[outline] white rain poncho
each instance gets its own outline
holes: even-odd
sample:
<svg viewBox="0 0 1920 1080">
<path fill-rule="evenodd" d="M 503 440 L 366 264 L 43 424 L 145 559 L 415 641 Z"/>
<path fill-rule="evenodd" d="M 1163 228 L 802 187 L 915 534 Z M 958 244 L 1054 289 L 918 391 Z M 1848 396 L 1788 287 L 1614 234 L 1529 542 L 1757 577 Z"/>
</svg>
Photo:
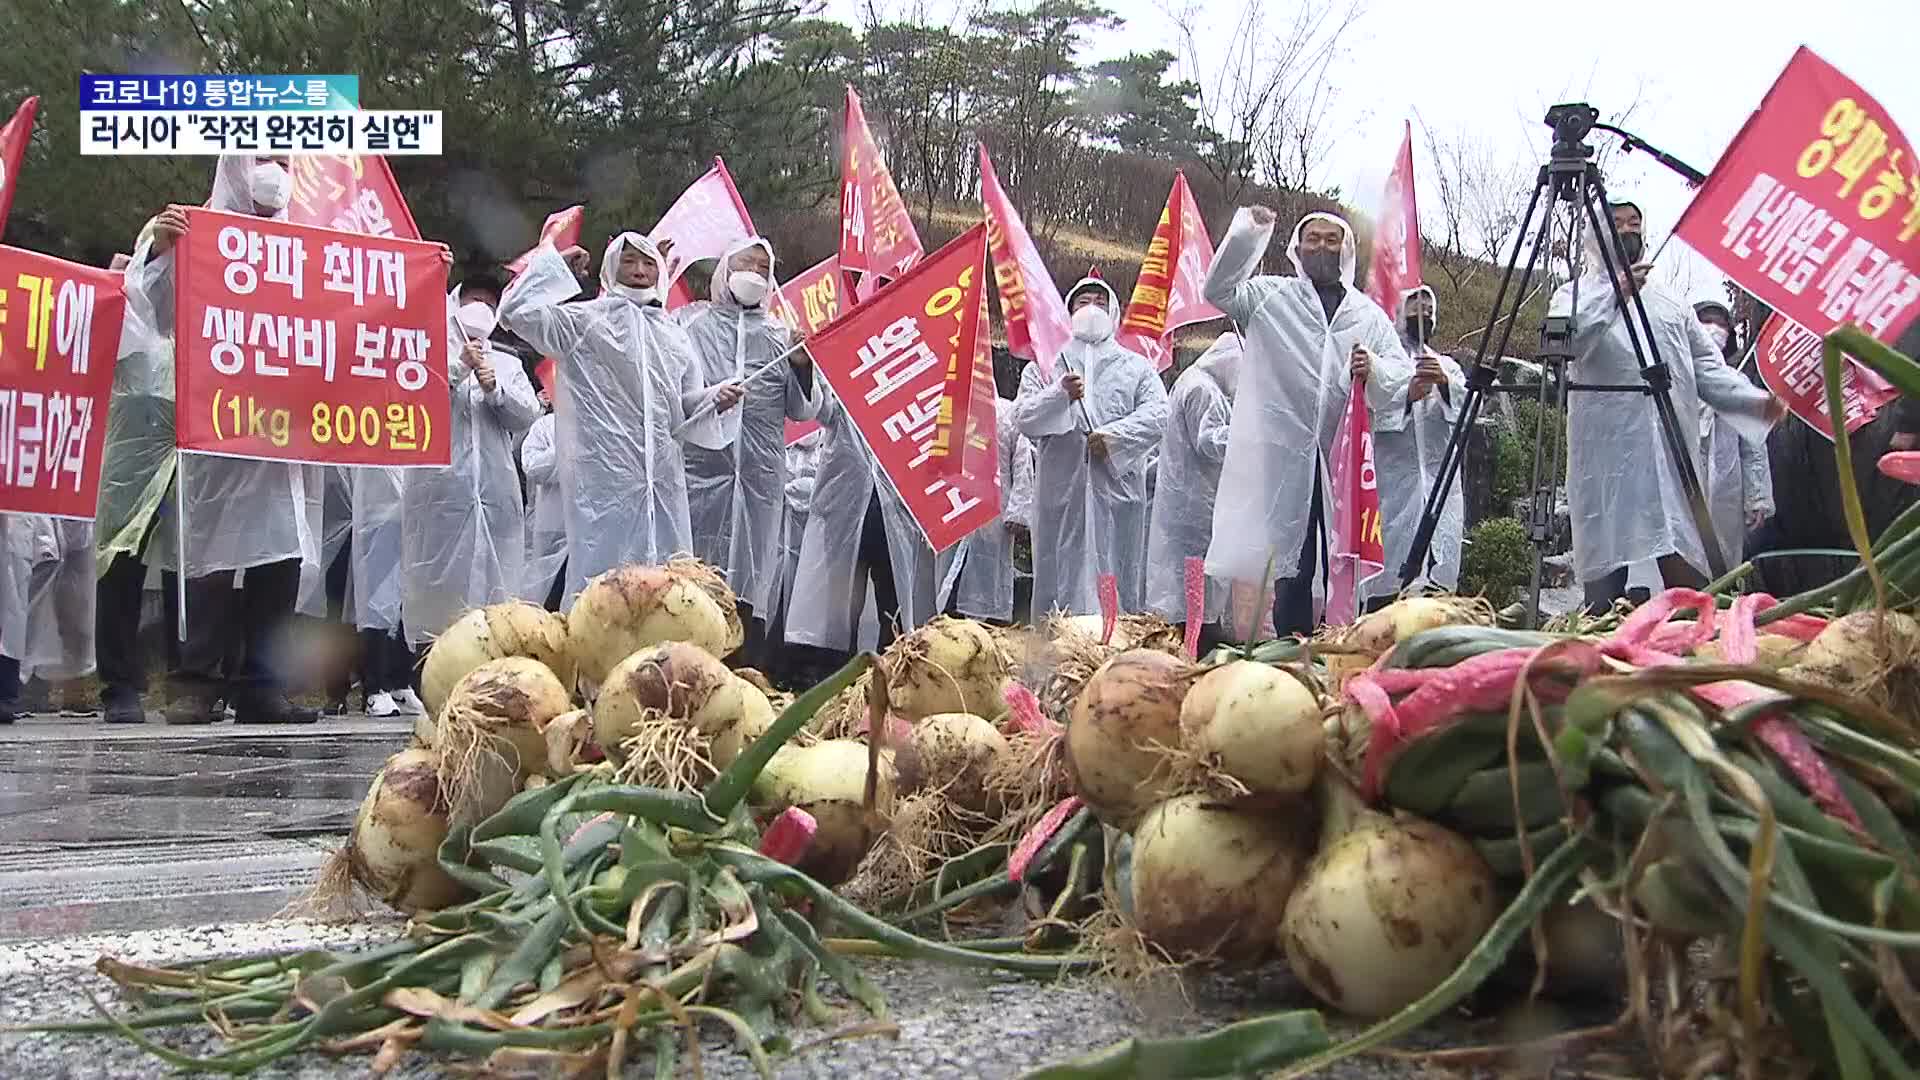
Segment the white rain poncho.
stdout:
<svg viewBox="0 0 1920 1080">
<path fill-rule="evenodd" d="M 443 469 L 411 469 L 405 478 L 402 576 L 406 637 L 415 646 L 428 644 L 468 609 L 514 598 L 522 586 L 525 570 L 525 514 L 514 449 L 515 440 L 543 414 L 519 356 L 485 341 L 496 387 L 488 392 L 460 357 L 466 333 L 449 317 L 451 419 L 451 465 Z"/>
<path fill-rule="evenodd" d="M 1032 610 L 1036 619 L 1055 609 L 1071 614 L 1099 613 L 1098 580 L 1103 573 L 1116 575 L 1121 611 L 1136 612 L 1143 610 L 1148 509 L 1146 464 L 1161 439 L 1168 414 L 1168 395 L 1152 363 L 1119 345 L 1111 333 L 1096 343 L 1075 338 L 1062 350 L 1054 382 L 1046 382 L 1036 363 L 1023 370 L 1015 411 L 1016 426 L 1035 445 L 1036 461 L 1033 533 L 1034 571 Z M 1104 291 L 1112 323 L 1118 326 L 1120 307 L 1112 288 L 1097 279 L 1083 279 L 1068 293 L 1069 299 L 1088 287 Z M 1086 442 L 1090 427 L 1105 437 L 1109 453 L 1104 461 L 1093 461 Z M 1083 376 L 1084 386 L 1081 402 L 1071 401 L 1061 382 L 1069 372 Z"/>
<path fill-rule="evenodd" d="M 329 615 L 329 598 L 327 594 L 327 572 L 339 554 L 351 541 L 353 530 L 352 491 L 352 468 L 339 466 L 317 466 L 309 468 L 307 484 L 309 497 L 316 486 L 321 490 L 320 558 L 317 567 L 303 565 L 296 610 L 299 615 L 323 619 Z M 346 596 L 343 601 L 351 596 L 352 578 L 350 561 Z M 351 617 L 353 608 L 343 606 L 343 617 Z"/>
<path fill-rule="evenodd" d="M 1377 432 L 1373 441 L 1385 554 L 1385 569 L 1365 585 L 1366 596 L 1395 596 L 1402 590 L 1398 577 L 1418 533 L 1429 492 L 1438 481 L 1441 466 L 1466 390 L 1464 372 L 1452 358 L 1433 352 L 1449 382 L 1444 394 L 1437 386 L 1418 402 L 1410 402 L 1411 379 L 1398 390 L 1388 409 L 1401 417 L 1401 429 Z M 1427 559 L 1428 572 L 1413 584 L 1431 584 L 1448 592 L 1457 587 L 1464 534 L 1464 486 L 1456 475 L 1434 531 Z M 1415 342 L 1403 335 L 1403 345 L 1412 358 Z M 1423 286 L 1406 294 L 1433 296 L 1432 290 Z M 1433 314 L 1438 321 L 1437 299 Z"/>
<path fill-rule="evenodd" d="M 173 482 L 176 474 L 172 258 L 151 258 L 151 221 L 143 228 L 122 281 L 126 304 L 106 422 L 95 525 L 97 567 L 103 573 L 117 556 L 142 556 L 147 567 L 178 568 Z"/>
<path fill-rule="evenodd" d="M 674 430 L 705 398 L 698 367 L 685 333 L 660 305 L 635 303 L 615 281 L 620 249 L 629 244 L 660 265 L 659 253 L 646 238 L 628 231 L 611 240 L 602 256 L 600 276 L 602 295 L 586 302 L 566 303 L 581 291 L 571 269 L 550 244 L 543 244 L 501 298 L 499 321 L 542 354 L 557 359 L 555 443 L 566 515 L 569 556 L 565 600 L 569 605 L 587 578 L 628 563 L 657 564 L 692 549 L 684 461 Z"/>
<path fill-rule="evenodd" d="M 781 556 L 777 589 L 777 611 L 790 612 L 791 599 L 817 474 L 823 431 L 816 429 L 809 432 L 785 451 L 788 478 L 784 493 L 785 513 L 782 529 Z"/>
<path fill-rule="evenodd" d="M 1724 422 L 1709 408 L 1703 408 L 1700 417 L 1706 473 L 1703 477 L 1715 533 L 1731 566 L 1744 558 L 1748 514 L 1757 513 L 1770 518 L 1775 511 L 1770 463 L 1764 439 L 1758 442 L 1740 436 L 1732 423 Z"/>
<path fill-rule="evenodd" d="M 764 619 L 772 602 L 780 540 L 785 481 L 785 421 L 815 419 L 821 405 L 819 379 L 809 368 L 804 378 L 783 362 L 746 383 L 744 400 L 723 413 L 711 414 L 689 426 L 684 438 L 694 554 L 725 572 L 734 594 Z M 713 386 L 752 375 L 787 351 L 793 340 L 785 322 L 768 311 L 765 301 L 754 307 L 741 306 L 728 284 L 731 259 L 756 246 L 766 251 L 772 273 L 773 251 L 764 239 L 753 238 L 732 243 L 714 266 L 708 300 L 683 309 L 680 320 L 700 360 L 705 384 Z"/>
<path fill-rule="evenodd" d="M 59 542 L 50 519 L 43 515 L 0 513 L 0 655 L 24 662 L 29 659 L 29 623 L 35 568 L 58 559 Z"/>
<path fill-rule="evenodd" d="M 1313 571 L 1297 566 L 1305 542 L 1316 477 L 1328 495 L 1328 455 L 1348 402 L 1351 350 L 1357 344 L 1374 357 L 1366 392 L 1375 433 L 1397 429 L 1399 419 L 1388 408 L 1412 372 L 1398 334 L 1383 310 L 1353 286 L 1356 258 L 1352 229 L 1337 216 L 1309 213 L 1297 225 L 1287 251 L 1297 276 L 1254 276 L 1273 234 L 1272 225 L 1258 226 L 1244 208 L 1237 212 L 1216 256 L 1203 290 L 1205 299 L 1230 317 L 1242 333 L 1244 350 L 1206 565 L 1208 575 L 1225 580 L 1260 584 Z M 1331 221 L 1346 231 L 1339 264 L 1345 293 L 1330 321 L 1315 287 L 1303 274 L 1297 250 L 1302 229 L 1313 220 Z M 1323 502 L 1323 522 L 1332 521 L 1333 507 Z"/>
<path fill-rule="evenodd" d="M 45 537 L 50 534 L 54 549 L 53 557 L 35 564 L 27 626 L 27 655 L 22 658 L 22 678 L 34 676 L 53 681 L 84 677 L 95 669 L 94 628 L 96 584 L 93 522 L 81 520 L 42 518 L 40 550 L 45 551 Z"/>
<path fill-rule="evenodd" d="M 351 589 L 354 624 L 357 629 L 392 632 L 401 628 L 402 570 L 403 486 L 407 470 L 395 467 L 359 467 L 349 470 L 352 507 Z"/>
<path fill-rule="evenodd" d="M 996 398 L 995 405 L 999 460 L 999 483 L 1003 499 L 1001 513 L 938 557 L 937 570 L 940 583 L 936 604 L 941 611 L 951 606 L 961 615 L 973 618 L 1010 622 L 1013 616 L 1015 579 L 1011 526 L 1028 522 L 1031 502 L 1031 468 L 1020 468 L 1020 458 L 1033 455 L 1031 444 L 1021 436 L 1014 424 L 1014 401 Z M 1024 472 L 1028 490 L 1018 491 L 1017 482 Z"/>
<path fill-rule="evenodd" d="M 1629 392 L 1575 392 L 1568 413 L 1568 493 L 1576 581 L 1589 583 L 1637 562 L 1676 553 L 1701 574 L 1710 567 L 1651 396 Z M 1770 395 L 1728 366 L 1691 307 L 1651 282 L 1641 290 L 1659 357 L 1667 364 L 1672 379 L 1669 392 L 1683 446 L 1705 484 L 1699 423 L 1702 401 L 1733 422 L 1736 432 L 1764 442 L 1769 425 L 1763 417 Z M 1575 320 L 1574 359 L 1568 375 L 1578 383 L 1635 386 L 1643 381 L 1626 325 L 1591 235 L 1587 236 L 1587 273 L 1556 291 L 1548 311 L 1554 316 L 1572 314 Z"/>
<path fill-rule="evenodd" d="M 535 604 L 544 604 L 550 593 L 555 579 L 567 557 L 566 525 L 563 500 L 559 484 L 555 443 L 555 416 L 549 411 L 534 422 L 521 446 L 521 464 L 527 480 L 526 504 L 526 549 L 519 597 Z"/>
<path fill-rule="evenodd" d="M 1171 392 L 1169 417 L 1158 458 L 1158 480 L 1149 532 L 1145 609 L 1177 624 L 1186 620 L 1185 563 L 1189 557 L 1205 558 L 1212 533 L 1215 498 L 1228 443 L 1234 384 L 1243 355 L 1239 335 L 1229 332 L 1221 334 L 1177 379 Z M 1217 623 L 1226 611 L 1227 583 L 1209 579 L 1205 589 L 1205 622 Z"/>
<path fill-rule="evenodd" d="M 819 416 L 823 440 L 786 623 L 787 642 L 849 652 L 854 648 L 860 615 L 870 590 L 865 579 L 856 580 L 863 523 L 872 496 L 878 488 L 901 624 L 896 631 L 903 634 L 928 621 L 935 613 L 934 552 L 875 459 L 859 429 L 828 388 Z"/>
</svg>

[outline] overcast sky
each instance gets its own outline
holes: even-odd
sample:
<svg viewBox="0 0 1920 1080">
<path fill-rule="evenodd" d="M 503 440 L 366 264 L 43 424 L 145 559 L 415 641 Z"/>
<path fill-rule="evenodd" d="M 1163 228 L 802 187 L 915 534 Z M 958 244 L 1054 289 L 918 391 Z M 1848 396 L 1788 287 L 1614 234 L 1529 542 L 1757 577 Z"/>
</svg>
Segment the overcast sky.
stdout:
<svg viewBox="0 0 1920 1080">
<path fill-rule="evenodd" d="M 1639 99 L 1626 128 L 1706 172 L 1800 44 L 1809 46 L 1879 100 L 1911 140 L 1920 137 L 1920 0 L 1618 0 L 1604 5 L 1518 0 L 1364 0 L 1364 13 L 1328 76 L 1338 92 L 1332 109 L 1336 138 L 1316 184 L 1340 189 L 1348 203 L 1373 212 L 1404 121 L 1414 115 L 1443 137 L 1462 132 L 1482 133 L 1531 169 L 1541 163 L 1550 139 L 1541 119 L 1551 103 L 1587 100 L 1607 118 Z M 1650 232 L 1663 239 L 1691 197 L 1683 181 L 1641 154 L 1613 162 L 1607 179 L 1611 192 L 1632 194 L 1646 212 Z M 1165 10 L 1186 0 L 1104 0 L 1128 25 L 1092 44 L 1083 61 L 1173 46 L 1175 25 Z M 1676 240 L 1662 256 L 1665 274 L 1687 284 L 1696 299 L 1720 294 L 1717 273 L 1699 263 L 1690 274 L 1679 265 L 1688 257 Z M 1228 41 L 1244 0 L 1198 0 L 1202 43 Z M 960 6 L 953 0 L 873 0 L 887 17 L 900 18 L 920 9 L 930 21 L 947 21 Z M 857 24 L 869 0 L 825 0 L 828 14 Z M 1290 11 L 1293 0 L 1264 0 L 1270 10 Z M 1425 167 L 1416 131 L 1416 169 Z M 1613 137 L 1596 132 L 1596 146 Z"/>
</svg>

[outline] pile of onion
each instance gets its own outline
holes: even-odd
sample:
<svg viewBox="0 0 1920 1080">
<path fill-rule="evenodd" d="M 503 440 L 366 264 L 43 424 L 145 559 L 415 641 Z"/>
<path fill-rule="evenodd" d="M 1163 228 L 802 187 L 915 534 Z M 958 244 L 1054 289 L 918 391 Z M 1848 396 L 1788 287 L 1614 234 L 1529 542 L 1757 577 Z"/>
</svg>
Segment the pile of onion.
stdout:
<svg viewBox="0 0 1920 1080">
<path fill-rule="evenodd" d="M 522 657 L 506 657 L 485 662 L 468 673 L 454 687 L 439 720 L 436 737 L 440 779 L 455 824 L 471 824 L 495 812 L 521 788 L 528 776 L 547 772 L 549 759 L 545 729 L 557 718 L 573 710 L 569 694 L 554 673 L 541 662 Z"/>
<path fill-rule="evenodd" d="M 993 717 L 1004 710 L 1003 692 L 1009 677 L 1007 662 L 998 642 L 985 626 L 973 620 L 940 616 L 897 641 L 888 651 L 885 658 L 892 711 L 913 720 L 943 713 L 968 713 Z"/>
<path fill-rule="evenodd" d="M 635 652 L 666 642 L 686 642 L 716 657 L 730 654 L 736 643 L 727 616 L 706 589 L 690 577 L 665 567 L 629 565 L 613 569 L 590 580 L 566 615 L 569 646 L 581 678 L 597 685 L 605 681 L 615 666 Z"/>
<path fill-rule="evenodd" d="M 438 866 L 437 853 L 449 830 L 449 810 L 439 779 L 439 761 L 432 751 L 410 748 L 392 756 L 376 776 L 356 816 L 343 853 L 351 880 L 384 902 L 405 913 L 436 910 L 461 900 L 465 891 Z"/>
<path fill-rule="evenodd" d="M 574 668 L 568 647 L 568 627 L 562 618 L 536 605 L 518 600 L 469 610 L 436 639 L 427 654 L 421 672 L 421 695 L 430 717 L 437 718 L 452 693 L 454 686 L 469 672 L 489 660 L 513 656 L 527 657 L 546 665 L 567 689 L 573 686 Z M 422 741 L 431 746 L 432 739 L 422 730 Z"/>
<path fill-rule="evenodd" d="M 1229 808 L 1196 794 L 1169 799 L 1148 813 L 1134 832 L 1131 871 L 1132 910 L 1136 926 L 1149 943 L 1176 960 L 1211 958 L 1237 966 L 1257 965 L 1274 953 L 1276 928 L 1311 854 L 1312 835 L 1303 821 Z"/>
<path fill-rule="evenodd" d="M 608 671 L 593 709 L 594 737 L 599 746 L 623 759 L 623 775 L 636 782 L 689 790 L 703 783 L 770 727 L 774 716 L 769 701 L 757 686 L 735 675 L 717 658 L 697 645 L 675 641 L 635 652 Z"/>
<path fill-rule="evenodd" d="M 870 747 L 862 741 L 834 739 L 803 746 L 789 744 L 777 751 L 755 781 L 749 798 L 768 819 L 791 807 L 799 807 L 814 818 L 819 829 L 796 868 L 829 886 L 847 881 L 887 824 L 886 818 L 893 805 L 896 781 L 892 751 L 881 750 L 873 811 L 865 805 L 865 787 L 869 764 Z"/>
<path fill-rule="evenodd" d="M 1182 699 L 1196 671 L 1192 666 L 1163 652 L 1131 649 L 1111 657 L 1089 678 L 1074 702 L 1071 721 L 1067 726 L 1067 764 L 1073 787 L 1104 823 L 1120 829 L 1131 829 L 1148 809 L 1161 801 L 1172 781 L 1167 759 L 1180 745 Z"/>
<path fill-rule="evenodd" d="M 1200 767 L 1231 795 L 1295 796 L 1311 788 L 1324 756 L 1326 739 L 1321 707 L 1316 695 L 1291 674 L 1269 665 L 1250 661 L 1236 661 L 1214 669 L 1197 680 L 1185 696 L 1180 709 L 1181 737 L 1185 760 Z"/>
</svg>

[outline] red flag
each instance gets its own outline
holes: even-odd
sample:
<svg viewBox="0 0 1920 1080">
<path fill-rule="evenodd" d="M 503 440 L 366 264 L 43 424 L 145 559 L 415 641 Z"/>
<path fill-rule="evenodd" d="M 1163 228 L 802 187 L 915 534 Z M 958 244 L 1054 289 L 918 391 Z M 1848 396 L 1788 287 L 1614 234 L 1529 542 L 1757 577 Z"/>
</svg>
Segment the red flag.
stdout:
<svg viewBox="0 0 1920 1080">
<path fill-rule="evenodd" d="M 1787 404 L 1792 413 L 1831 441 L 1835 435 L 1827 407 L 1821 338 L 1778 312 L 1766 322 L 1757 340 L 1755 358 L 1764 383 Z M 1844 357 L 1842 396 L 1847 430 L 1851 433 L 1873 420 L 1883 406 L 1900 398 L 1900 391 L 1873 370 Z"/>
<path fill-rule="evenodd" d="M 543 357 L 536 366 L 535 374 L 539 381 L 541 389 L 545 390 L 550 398 L 554 395 L 557 383 L 557 360 L 552 357 Z"/>
<path fill-rule="evenodd" d="M 844 270 L 896 278 L 925 254 L 906 207 L 871 134 L 857 93 L 850 84 L 847 88 L 842 164 L 840 264 Z"/>
<path fill-rule="evenodd" d="M 1052 381 L 1056 358 L 1071 340 L 1071 320 L 1062 297 L 1019 216 L 998 181 L 984 143 L 980 147 L 982 199 L 987 218 L 989 245 L 1011 353 L 1035 361 L 1045 380 Z"/>
<path fill-rule="evenodd" d="M 538 241 L 534 247 L 508 263 L 506 267 L 510 275 L 517 275 L 524 270 L 529 259 L 541 244 L 550 243 L 559 251 L 564 251 L 579 244 L 584 213 L 584 206 L 574 206 L 549 215 L 543 224 Z"/>
<path fill-rule="evenodd" d="M 840 272 L 837 256 L 831 256 L 791 279 L 775 292 L 775 309 L 791 330 L 800 337 L 808 337 L 852 307 L 852 287 L 846 275 Z M 816 421 L 789 421 L 785 423 L 785 444 L 790 446 L 821 426 Z"/>
<path fill-rule="evenodd" d="M 95 512 L 108 409 L 125 308 L 121 273 L 90 267 L 11 247 L 0 247 L 0 512 L 32 513 L 91 520 Z"/>
<path fill-rule="evenodd" d="M 406 240 L 421 240 L 418 228 L 384 158 L 376 155 L 293 155 L 289 165 L 292 187 L 286 218 L 290 223 Z"/>
<path fill-rule="evenodd" d="M 4 231 L 16 187 L 21 164 L 32 130 L 38 104 L 38 96 L 27 98 L 18 108 L 13 116 L 4 126 L 0 126 L 0 234 Z"/>
<path fill-rule="evenodd" d="M 730 244 L 758 234 L 722 158 L 716 157 L 711 168 L 684 191 L 648 235 L 655 244 L 671 241 L 668 275 L 671 284 L 665 304 L 668 309 L 676 309 L 694 300 L 682 277 L 683 271 L 697 261 L 719 258 Z"/>
<path fill-rule="evenodd" d="M 1205 301 L 1201 292 L 1213 258 L 1212 245 L 1182 172 L 1177 172 L 1172 189 L 1142 262 L 1131 297 L 1122 316 L 1117 339 L 1122 346 L 1149 359 L 1163 372 L 1172 362 L 1171 333 L 1179 327 L 1224 316 Z"/>
<path fill-rule="evenodd" d="M 1402 144 L 1387 181 L 1373 239 L 1367 294 L 1397 322 L 1404 294 L 1422 284 L 1422 273 L 1410 125 L 1409 121 L 1405 127 Z"/>
<path fill-rule="evenodd" d="M 996 440 L 991 411 L 954 404 L 953 398 L 974 402 L 985 348 L 984 287 L 987 230 L 979 224 L 916 265 L 865 304 L 859 305 L 808 339 L 807 349 L 936 552 L 945 550 L 999 514 L 1000 498 Z M 940 457 L 957 457 L 957 469 Z"/>
<path fill-rule="evenodd" d="M 1334 439 L 1330 469 L 1332 504 L 1329 580 L 1326 607 L 1327 625 L 1347 625 L 1357 617 L 1359 587 L 1384 569 L 1384 551 L 1369 412 L 1362 383 L 1356 380 L 1350 391 L 1348 411 Z"/>
<path fill-rule="evenodd" d="M 1880 103 L 1810 50 L 1801 46 L 1722 157 L 1677 225 L 1675 234 L 1764 303 L 1820 336 L 1851 322 L 1882 342 L 1894 342 L 1920 314 L 1920 159 Z"/>
</svg>

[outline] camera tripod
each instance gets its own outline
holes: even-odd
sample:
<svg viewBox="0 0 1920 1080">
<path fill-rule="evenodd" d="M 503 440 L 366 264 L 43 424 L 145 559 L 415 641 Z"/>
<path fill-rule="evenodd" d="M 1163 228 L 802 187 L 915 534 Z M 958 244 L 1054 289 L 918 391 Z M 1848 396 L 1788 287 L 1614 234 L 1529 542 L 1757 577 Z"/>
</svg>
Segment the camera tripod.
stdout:
<svg viewBox="0 0 1920 1080">
<path fill-rule="evenodd" d="M 1711 522 L 1705 494 L 1670 397 L 1671 373 L 1656 344 L 1642 295 L 1622 288 L 1618 235 L 1592 146 L 1583 141 L 1598 119 L 1598 111 L 1583 103 L 1554 105 L 1544 119 L 1556 134 L 1548 162 L 1543 165 L 1517 232 L 1518 241 L 1506 265 L 1470 371 L 1460 413 L 1451 431 L 1436 484 L 1429 491 L 1411 551 L 1400 572 L 1400 581 L 1413 582 L 1425 572 L 1433 536 L 1464 456 L 1467 440 L 1490 392 L 1537 393 L 1543 419 L 1565 413 L 1569 391 L 1645 394 L 1653 401 L 1664 441 L 1677 470 L 1713 576 L 1723 575 L 1727 567 Z M 1580 274 L 1576 266 L 1570 315 L 1547 315 L 1541 330 L 1539 385 L 1498 385 L 1496 375 L 1543 251 L 1552 259 L 1557 206 L 1566 202 L 1571 212 L 1566 238 L 1570 259 L 1578 257 L 1583 226 L 1592 228 L 1607 280 L 1623 319 L 1642 380 L 1640 384 L 1588 384 L 1569 381 L 1567 366 L 1575 357 L 1573 312 L 1578 312 Z M 1543 422 L 1534 431 L 1529 535 L 1534 547 L 1527 626 L 1539 624 L 1542 565 L 1553 536 L 1554 510 L 1563 471 L 1559 445 L 1549 452 Z M 1534 240 L 1521 271 L 1520 252 L 1529 236 Z M 1547 203 L 1535 235 L 1533 225 L 1544 195 Z"/>
</svg>

